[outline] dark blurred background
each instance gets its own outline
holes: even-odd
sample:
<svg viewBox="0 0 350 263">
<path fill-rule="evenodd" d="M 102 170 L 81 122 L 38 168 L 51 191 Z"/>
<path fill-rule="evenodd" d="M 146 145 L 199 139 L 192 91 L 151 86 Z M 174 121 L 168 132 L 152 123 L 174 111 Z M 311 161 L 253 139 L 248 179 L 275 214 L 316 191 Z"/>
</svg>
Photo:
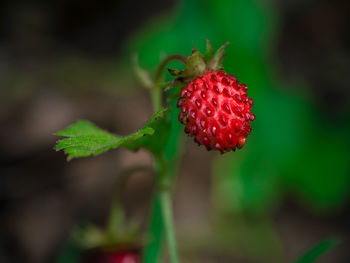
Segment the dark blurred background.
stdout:
<svg viewBox="0 0 350 263">
<path fill-rule="evenodd" d="M 142 67 L 153 70 L 163 55 L 174 53 L 190 54 L 193 45 L 204 52 L 206 38 L 210 39 L 215 49 L 229 40 L 224 67 L 249 86 L 249 96 L 254 97 L 256 121 L 246 146 L 238 152 L 222 155 L 205 151 L 188 138 L 175 193 L 175 213 L 181 258 L 186 262 L 291 262 L 319 241 L 331 237 L 340 237 L 340 244 L 318 262 L 349 262 L 350 177 L 350 48 L 350 2 L 345 0 L 323 1 L 279 0 L 206 0 L 92 1 L 88 0 L 54 1 L 37 1 L 1 0 L 0 5 L 0 194 L 0 262 L 64 262 L 61 256 L 74 226 L 85 221 L 103 226 L 107 217 L 114 185 L 118 183 L 118 174 L 124 169 L 137 165 L 152 166 L 151 156 L 145 151 L 130 153 L 123 149 L 111 151 L 101 156 L 67 162 L 64 154 L 53 150 L 57 137 L 52 135 L 78 119 L 89 119 L 107 130 L 124 135 L 139 129 L 152 114 L 150 99 L 136 79 L 130 64 L 131 53 L 138 52 Z M 122 196 L 127 218 L 146 224 L 153 182 L 151 172 L 139 172 L 128 181 Z"/>
</svg>

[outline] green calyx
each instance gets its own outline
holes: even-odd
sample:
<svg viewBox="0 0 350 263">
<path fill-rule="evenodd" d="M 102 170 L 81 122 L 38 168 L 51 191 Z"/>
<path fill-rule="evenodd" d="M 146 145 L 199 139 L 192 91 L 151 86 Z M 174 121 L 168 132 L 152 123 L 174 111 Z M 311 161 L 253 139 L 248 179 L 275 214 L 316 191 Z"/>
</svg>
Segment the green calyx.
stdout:
<svg viewBox="0 0 350 263">
<path fill-rule="evenodd" d="M 225 47 L 229 44 L 228 42 L 223 45 L 214 53 L 211 43 L 207 40 L 206 50 L 203 56 L 194 46 L 191 55 L 187 57 L 180 54 L 175 54 L 167 56 L 159 65 L 153 78 L 151 73 L 141 68 L 138 62 L 137 56 L 135 53 L 132 60 L 135 72 L 142 85 L 147 89 L 152 90 L 160 88 L 166 91 L 176 86 L 181 87 L 196 78 L 203 75 L 207 72 L 212 71 L 217 71 L 223 69 L 222 64 L 225 57 Z M 185 70 L 173 69 L 168 68 L 169 73 L 176 78 L 169 82 L 160 83 L 160 82 L 163 71 L 171 61 L 177 60 L 185 64 Z"/>
<path fill-rule="evenodd" d="M 178 77 L 177 80 L 183 82 L 187 82 L 192 80 L 197 77 L 202 75 L 209 71 L 216 71 L 222 69 L 222 63 L 225 57 L 225 47 L 230 43 L 226 43 L 217 50 L 214 55 L 213 48 L 211 44 L 207 39 L 207 45 L 205 55 L 202 55 L 194 46 L 191 54 L 187 59 L 185 65 L 185 70 L 171 69 L 168 68 L 169 73 L 174 76 Z"/>
</svg>

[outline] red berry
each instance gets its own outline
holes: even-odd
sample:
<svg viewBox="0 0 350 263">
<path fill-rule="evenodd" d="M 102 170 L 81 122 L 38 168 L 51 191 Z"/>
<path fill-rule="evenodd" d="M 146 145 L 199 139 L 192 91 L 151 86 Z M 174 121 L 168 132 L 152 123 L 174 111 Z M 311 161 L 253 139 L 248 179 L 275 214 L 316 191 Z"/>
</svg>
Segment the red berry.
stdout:
<svg viewBox="0 0 350 263">
<path fill-rule="evenodd" d="M 181 110 L 179 116 L 179 121 L 185 125 L 185 131 L 194 137 L 195 140 L 198 144 L 206 146 L 207 150 L 214 149 L 218 150 L 222 153 L 238 148 L 242 148 L 246 141 L 246 137 L 250 134 L 251 130 L 250 122 L 255 120 L 255 116 L 251 111 L 253 104 L 253 100 L 247 96 L 248 87 L 244 84 L 238 82 L 236 77 L 229 75 L 222 71 L 218 72 L 211 71 L 191 81 L 182 91 L 177 105 Z"/>
<path fill-rule="evenodd" d="M 93 252 L 95 253 L 90 253 L 86 255 L 85 260 L 84 258 L 83 263 L 140 263 L 141 261 L 138 254 L 136 252 L 130 251 L 107 251 L 102 250 L 98 251 Z"/>
</svg>

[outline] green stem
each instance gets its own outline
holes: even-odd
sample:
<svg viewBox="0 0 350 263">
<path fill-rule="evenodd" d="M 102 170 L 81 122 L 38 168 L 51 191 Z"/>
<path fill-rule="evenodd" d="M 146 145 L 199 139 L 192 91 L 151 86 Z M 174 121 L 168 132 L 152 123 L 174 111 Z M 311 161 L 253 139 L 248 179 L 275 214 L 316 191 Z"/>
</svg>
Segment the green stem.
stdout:
<svg viewBox="0 0 350 263">
<path fill-rule="evenodd" d="M 170 177 L 169 168 L 167 163 L 162 157 L 156 156 L 154 158 L 154 166 L 156 174 L 157 185 L 157 189 L 155 202 L 159 202 L 158 203 L 161 213 L 162 223 L 163 227 L 162 227 L 165 234 L 166 239 L 171 263 L 179 263 L 176 241 L 174 225 L 172 213 L 171 194 L 171 185 L 173 180 Z"/>
<path fill-rule="evenodd" d="M 158 85 L 161 80 L 163 73 L 163 72 L 168 64 L 172 61 L 179 61 L 184 63 L 185 64 L 187 60 L 186 56 L 184 56 L 180 54 L 174 54 L 168 56 L 161 62 L 156 70 L 154 81 L 155 85 L 151 91 L 152 102 L 154 111 L 157 112 L 161 109 L 162 105 L 162 90 Z"/>
<path fill-rule="evenodd" d="M 162 107 L 162 90 L 158 87 L 155 86 L 152 90 L 151 93 L 151 95 L 153 107 L 154 112 L 158 112 Z"/>
<path fill-rule="evenodd" d="M 155 74 L 154 83 L 156 83 L 157 84 L 160 80 L 163 74 L 163 72 L 166 66 L 172 61 L 179 61 L 185 64 L 186 64 L 187 58 L 186 56 L 179 54 L 174 54 L 166 57 L 159 65 L 157 69 Z"/>
<path fill-rule="evenodd" d="M 165 151 L 168 146 L 164 145 L 163 152 L 158 156 L 154 156 L 154 169 L 156 174 L 157 188 L 153 201 L 153 209 L 150 220 L 149 231 L 152 236 L 153 241 L 146 246 L 144 255 L 143 256 L 143 262 L 157 262 L 160 255 L 162 235 L 165 233 L 171 263 L 179 263 L 176 242 L 174 225 L 172 216 L 171 193 L 171 189 L 170 185 L 173 180 L 173 176 L 172 175 L 175 170 L 170 168 L 166 160 L 166 155 Z M 184 55 L 175 54 L 167 57 L 160 63 L 156 71 L 154 79 L 154 86 L 151 90 L 150 89 L 154 113 L 158 111 L 162 108 L 162 90 L 159 86 L 163 72 L 168 64 L 172 61 L 176 60 L 185 63 L 187 59 Z"/>
<path fill-rule="evenodd" d="M 174 226 L 172 211 L 172 208 L 170 192 L 169 190 L 165 190 L 160 193 L 161 209 L 162 209 L 164 225 L 166 238 L 168 244 L 170 260 L 173 263 L 179 263 L 176 241 Z"/>
<path fill-rule="evenodd" d="M 157 172 L 156 176 L 158 184 L 157 187 L 157 194 L 159 199 L 163 222 L 163 227 L 165 231 L 165 235 L 168 247 L 170 260 L 171 263 L 177 263 L 179 262 L 176 242 L 175 231 L 172 212 L 171 191 L 171 185 L 173 181 L 170 177 L 169 168 L 167 164 L 164 159 L 159 157 L 155 157 L 154 162 L 155 160 L 155 168 Z"/>
</svg>

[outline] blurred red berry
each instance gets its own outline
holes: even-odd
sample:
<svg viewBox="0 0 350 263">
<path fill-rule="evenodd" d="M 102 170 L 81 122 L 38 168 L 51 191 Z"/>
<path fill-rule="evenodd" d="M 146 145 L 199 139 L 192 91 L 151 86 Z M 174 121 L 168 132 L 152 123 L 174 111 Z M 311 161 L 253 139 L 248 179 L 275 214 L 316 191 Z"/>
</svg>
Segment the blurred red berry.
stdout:
<svg viewBox="0 0 350 263">
<path fill-rule="evenodd" d="M 104 251 L 103 250 L 96 252 L 87 254 L 84 260 L 83 259 L 83 263 L 140 263 L 141 261 L 138 254 L 132 251 Z"/>
</svg>

